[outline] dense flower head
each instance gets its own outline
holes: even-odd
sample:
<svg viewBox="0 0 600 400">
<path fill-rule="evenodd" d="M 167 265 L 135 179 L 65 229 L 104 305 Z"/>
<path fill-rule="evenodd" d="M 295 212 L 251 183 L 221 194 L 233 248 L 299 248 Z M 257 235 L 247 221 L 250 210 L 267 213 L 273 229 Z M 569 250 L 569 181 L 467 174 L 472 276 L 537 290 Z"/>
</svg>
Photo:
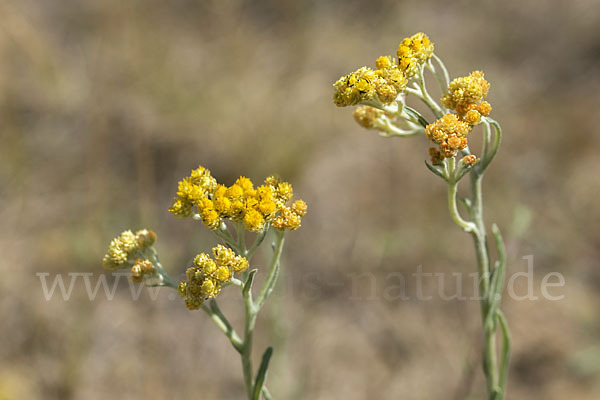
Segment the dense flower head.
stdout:
<svg viewBox="0 0 600 400">
<path fill-rule="evenodd" d="M 157 272 L 153 264 L 149 260 L 141 259 L 143 258 L 138 258 L 135 263 L 131 268 L 131 280 L 135 283 L 141 283 L 148 278 L 155 277 Z"/>
<path fill-rule="evenodd" d="M 475 164 L 478 160 L 476 156 L 471 154 L 472 155 L 467 155 L 462 158 L 461 161 L 464 165 L 469 166 L 471 166 Z"/>
<path fill-rule="evenodd" d="M 481 116 L 487 116 L 491 111 L 491 106 L 488 102 L 483 101 L 487 96 L 490 86 L 489 82 L 484 79 L 484 73 L 481 71 L 475 71 L 467 76 L 454 79 L 448 86 L 448 93 L 444 94 L 441 100 L 443 105 L 448 109 L 455 110 L 460 118 L 471 125 L 475 125 L 481 121 Z"/>
<path fill-rule="evenodd" d="M 217 185 L 216 179 L 212 177 L 209 170 L 201 166 L 191 172 L 190 176 L 183 178 L 178 184 L 177 196 L 173 204 L 169 210 L 175 215 L 183 217 L 189 217 L 193 215 L 193 206 L 197 204 L 207 197 L 208 193 L 214 191 Z"/>
<path fill-rule="evenodd" d="M 262 185 L 255 187 L 253 183 L 249 178 L 242 176 L 237 179 L 233 185 L 229 186 L 218 184 L 207 169 L 200 167 L 192 172 L 192 176 L 184 178 L 179 184 L 179 190 L 173 204 L 169 210 L 176 216 L 185 217 L 198 216 L 208 228 L 214 230 L 227 220 L 242 223 L 248 231 L 259 232 L 272 223 L 287 209 L 286 204 L 293 196 L 293 189 L 291 184 L 274 175 L 267 177 Z M 193 180 L 194 171 L 202 171 L 195 174 L 203 180 Z M 299 227 L 299 223 L 291 225 L 295 229 Z"/>
<path fill-rule="evenodd" d="M 424 64 L 432 57 L 434 50 L 434 45 L 425 33 L 419 32 L 409 38 L 405 38 L 400 44 L 397 51 L 399 69 L 404 73 L 407 78 L 411 78 L 417 74 L 419 66 Z"/>
<path fill-rule="evenodd" d="M 469 124 L 459 119 L 456 114 L 448 113 L 425 128 L 425 132 L 429 140 L 439 145 L 439 154 L 430 150 L 430 154 L 432 158 L 432 161 L 435 165 L 445 158 L 453 157 L 457 151 L 467 148 L 467 136 L 472 128 Z"/>
<path fill-rule="evenodd" d="M 135 235 L 131 230 L 123 231 L 118 237 L 112 240 L 106 253 L 103 259 L 103 268 L 113 270 L 130 267 L 138 259 L 137 255 L 153 245 L 157 238 L 155 233 L 146 229 L 136 231 Z"/>
<path fill-rule="evenodd" d="M 390 104 L 395 101 L 399 94 L 403 92 L 406 88 L 407 81 L 402 71 L 393 63 L 389 57 L 380 57 L 376 63 L 378 70 L 372 70 L 371 68 L 363 67 L 348 75 L 341 77 L 338 81 L 334 83 L 334 103 L 339 107 L 378 102 L 385 104 Z"/>
<path fill-rule="evenodd" d="M 353 112 L 353 116 L 356 122 L 361 126 L 367 129 L 376 129 L 378 121 L 384 114 L 384 112 L 374 107 L 368 106 L 361 106 L 356 108 Z"/>
<path fill-rule="evenodd" d="M 186 275 L 187 281 L 180 282 L 178 286 L 178 293 L 185 301 L 187 307 L 192 310 L 199 309 L 207 298 L 215 298 L 219 293 L 223 284 L 230 282 L 234 274 L 246 271 L 248 267 L 248 262 L 246 258 L 237 255 L 230 249 L 221 245 L 219 245 L 213 249 L 214 260 L 209 254 L 203 253 L 198 254 L 194 259 L 194 265 L 186 270 Z"/>
</svg>

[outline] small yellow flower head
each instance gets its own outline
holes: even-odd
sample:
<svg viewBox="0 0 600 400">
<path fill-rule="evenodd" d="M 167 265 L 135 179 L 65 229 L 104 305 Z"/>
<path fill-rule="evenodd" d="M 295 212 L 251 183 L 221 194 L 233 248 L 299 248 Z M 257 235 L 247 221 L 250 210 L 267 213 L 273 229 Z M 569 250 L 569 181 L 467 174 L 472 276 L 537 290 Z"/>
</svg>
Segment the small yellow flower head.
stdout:
<svg viewBox="0 0 600 400">
<path fill-rule="evenodd" d="M 283 200 L 285 202 L 290 201 L 293 196 L 293 188 L 291 184 L 287 182 L 280 182 L 277 186 L 276 190 L 276 194 L 278 198 Z"/>
<path fill-rule="evenodd" d="M 376 66 L 378 69 L 382 69 L 389 68 L 393 66 L 394 62 L 390 56 L 380 56 L 376 61 Z"/>
<path fill-rule="evenodd" d="M 148 260 L 139 259 L 136 261 L 136 265 L 138 265 L 141 269 L 144 274 L 149 275 L 153 275 L 156 271 L 153 264 Z"/>
<path fill-rule="evenodd" d="M 181 297 L 185 297 L 186 296 L 187 288 L 187 282 L 183 281 L 178 284 L 178 293 Z"/>
<path fill-rule="evenodd" d="M 233 200 L 241 198 L 243 196 L 244 192 L 243 188 L 239 185 L 235 184 L 233 185 L 227 189 L 226 194 L 229 198 Z"/>
<path fill-rule="evenodd" d="M 298 229 L 301 225 L 301 217 L 290 208 L 286 206 L 281 212 L 281 214 L 273 221 L 273 225 L 276 229 L 283 230 L 287 229 L 292 231 Z"/>
<path fill-rule="evenodd" d="M 253 190 L 254 188 L 252 181 L 248 178 L 241 176 L 236 180 L 236 184 L 242 189 L 244 193 L 247 193 Z"/>
<path fill-rule="evenodd" d="M 467 136 L 471 129 L 471 127 L 468 123 L 459 120 L 455 114 L 448 113 L 433 123 L 428 125 L 425 130 L 428 139 L 435 143 L 439 144 L 439 149 L 442 155 L 447 158 L 453 157 L 457 151 L 466 148 L 467 144 Z"/>
<path fill-rule="evenodd" d="M 264 226 L 265 221 L 263 215 L 258 211 L 254 209 L 245 210 L 247 211 L 244 217 L 244 225 L 249 231 L 256 232 L 260 231 Z"/>
<path fill-rule="evenodd" d="M 296 214 L 301 217 L 307 214 L 307 204 L 302 200 L 297 200 L 293 203 L 292 207 L 292 211 Z"/>
<path fill-rule="evenodd" d="M 153 264 L 149 260 L 145 260 L 140 258 L 138 258 L 135 263 L 131 268 L 131 278 L 132 282 L 136 283 L 140 283 L 144 281 L 144 279 L 151 277 L 155 275 L 156 271 Z"/>
<path fill-rule="evenodd" d="M 484 116 L 488 116 L 490 113 L 492 109 L 491 105 L 487 101 L 483 101 L 478 104 L 477 103 L 476 109 L 480 114 Z"/>
<path fill-rule="evenodd" d="M 175 198 L 173 203 L 169 210 L 172 214 L 176 216 L 185 218 L 193 216 L 192 203 L 185 201 L 180 198 Z"/>
<path fill-rule="evenodd" d="M 139 283 L 143 282 L 143 278 L 144 274 L 141 268 L 138 264 L 136 264 L 131 267 L 131 281 L 135 283 Z"/>
<path fill-rule="evenodd" d="M 228 216 L 231 209 L 231 207 L 232 203 L 230 199 L 226 197 L 216 197 L 214 201 L 214 206 L 215 210 L 222 216 Z"/>
<path fill-rule="evenodd" d="M 209 170 L 199 165 L 198 169 L 192 170 L 190 177 L 194 185 L 199 186 L 205 193 L 214 191 L 217 185 L 216 178 L 212 177 Z"/>
<path fill-rule="evenodd" d="M 353 116 L 356 122 L 361 126 L 367 129 L 376 129 L 377 125 L 377 120 L 384 115 L 384 112 L 376 108 L 369 106 L 361 106 L 354 109 Z"/>
<path fill-rule="evenodd" d="M 220 218 L 218 212 L 211 208 L 207 208 L 202 211 L 201 216 L 203 222 L 208 228 L 212 230 L 216 230 L 219 226 L 220 224 Z"/>
<path fill-rule="evenodd" d="M 157 235 L 153 231 L 145 229 L 143 229 L 136 232 L 136 236 L 138 247 L 142 250 L 143 250 L 150 247 L 155 243 L 157 239 Z"/>
<path fill-rule="evenodd" d="M 276 174 L 272 174 L 265 179 L 264 184 L 273 188 L 277 186 L 282 180 L 280 176 Z"/>
<path fill-rule="evenodd" d="M 185 301 L 188 308 L 193 310 L 201 307 L 205 299 L 217 297 L 223 285 L 231 281 L 234 273 L 245 271 L 248 267 L 248 262 L 246 258 L 240 256 L 236 256 L 232 250 L 221 245 L 219 245 L 213 248 L 214 259 L 205 253 L 198 254 L 194 260 L 194 266 L 187 269 L 186 272 L 187 281 L 180 282 L 178 286 L 178 293 Z"/>
<path fill-rule="evenodd" d="M 476 156 L 474 155 L 468 155 L 464 157 L 463 157 L 461 161 L 464 165 L 469 166 L 474 165 L 478 160 Z"/>
<path fill-rule="evenodd" d="M 210 174 L 209 170 L 201 166 L 191 172 L 190 176 L 183 178 L 178 184 L 177 196 L 169 210 L 173 215 L 180 217 L 191 217 L 194 213 L 193 207 L 200 201 L 205 198 L 217 189 L 217 182 Z"/>
<path fill-rule="evenodd" d="M 234 251 L 222 245 L 217 245 L 213 250 L 213 254 L 215 259 L 219 265 L 230 265 L 234 260 L 236 256 Z"/>
<path fill-rule="evenodd" d="M 266 218 L 267 219 L 271 219 L 274 214 L 277 210 L 277 205 L 271 198 L 267 199 L 261 200 L 257 206 L 258 211 L 263 214 Z"/>
<path fill-rule="evenodd" d="M 194 259 L 194 265 L 200 269 L 204 269 L 205 265 L 213 261 L 208 254 L 204 253 L 199 253 Z"/>
<path fill-rule="evenodd" d="M 236 256 L 232 262 L 231 267 L 234 273 L 239 273 L 243 272 L 247 270 L 249 266 L 248 260 L 244 257 L 238 256 Z"/>
<path fill-rule="evenodd" d="M 428 61 L 432 57 L 434 49 L 434 45 L 424 33 L 417 33 L 409 38 L 405 38 L 400 44 L 397 51 L 399 68 L 408 79 L 416 75 L 418 71 L 418 67 Z"/>
<path fill-rule="evenodd" d="M 245 212 L 246 207 L 243 202 L 238 200 L 238 201 L 233 202 L 230 212 L 230 216 L 234 221 L 238 221 L 241 220 Z"/>
<path fill-rule="evenodd" d="M 464 116 L 463 120 L 470 125 L 476 125 L 480 123 L 481 121 L 481 114 L 476 110 L 469 110 Z"/>
<path fill-rule="evenodd" d="M 229 268 L 222 266 L 217 269 L 214 274 L 215 278 L 220 282 L 225 283 L 230 281 L 232 276 L 231 270 Z"/>
<path fill-rule="evenodd" d="M 386 104 L 390 104 L 395 101 L 398 95 L 406 89 L 406 79 L 403 73 L 394 64 L 374 71 L 364 66 L 353 73 L 341 78 L 333 85 L 335 89 L 334 94 L 334 103 L 339 107 L 355 105 L 361 103 L 365 104 L 377 101 Z M 381 65 L 388 63 L 380 58 L 377 62 Z"/>
<path fill-rule="evenodd" d="M 110 244 L 107 252 L 103 259 L 103 268 L 113 270 L 127 267 L 128 260 L 130 260 L 138 249 L 139 248 L 138 241 L 138 237 L 129 230 L 122 232 L 120 236 L 112 240 Z"/>
<path fill-rule="evenodd" d="M 487 97 L 490 85 L 484 78 L 484 73 L 481 71 L 474 71 L 466 77 L 455 78 L 448 86 L 448 93 L 444 94 L 441 100 L 443 105 L 449 109 L 456 110 L 461 117 L 472 108 L 471 105 L 474 105 Z"/>
<path fill-rule="evenodd" d="M 202 283 L 200 287 L 200 293 L 203 297 L 210 298 L 214 298 L 220 291 L 220 286 L 218 283 L 211 279 L 207 279 L 202 282 Z"/>
</svg>

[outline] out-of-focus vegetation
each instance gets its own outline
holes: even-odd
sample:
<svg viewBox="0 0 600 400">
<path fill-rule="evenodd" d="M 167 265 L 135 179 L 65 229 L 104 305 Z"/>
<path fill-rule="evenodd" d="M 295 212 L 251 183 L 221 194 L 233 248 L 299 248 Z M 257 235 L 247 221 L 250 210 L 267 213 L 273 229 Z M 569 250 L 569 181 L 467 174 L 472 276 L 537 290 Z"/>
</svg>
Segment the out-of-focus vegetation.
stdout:
<svg viewBox="0 0 600 400">
<path fill-rule="evenodd" d="M 333 106 L 331 82 L 357 67 L 372 64 L 378 55 L 393 53 L 401 38 L 422 30 L 429 35 L 454 77 L 482 68 L 492 85 L 489 100 L 505 131 L 504 144 L 486 180 L 486 215 L 502 227 L 509 251 L 509 273 L 527 269 L 523 256 L 534 254 L 535 294 L 545 273 L 557 271 L 565 275 L 564 301 L 516 301 L 506 298 L 504 305 L 515 338 L 508 399 L 597 399 L 600 395 L 600 308 L 600 175 L 597 170 L 600 135 L 596 116 L 600 98 L 600 6 L 593 0 L 563 2 L 334 1 L 116 1 L 0 1 L 0 274 L 0 399 L 204 398 L 211 399 L 242 398 L 243 390 L 236 355 L 203 314 L 191 312 L 163 291 L 154 302 L 146 294 L 134 302 L 124 281 L 111 302 L 101 292 L 95 301 L 88 300 L 82 280 L 76 281 L 70 301 L 45 300 L 37 273 L 94 272 L 93 283 L 101 271 L 101 257 L 110 239 L 125 229 L 146 227 L 157 231 L 163 263 L 173 274 L 182 273 L 192 254 L 210 249 L 215 241 L 199 222 L 174 219 L 167 211 L 179 179 L 201 162 L 221 181 L 230 183 L 242 173 L 255 178 L 277 172 L 295 185 L 295 191 L 310 204 L 303 228 L 289 238 L 284 264 L 285 274 L 273 313 L 285 313 L 283 326 L 263 320 L 261 336 L 277 343 L 269 385 L 278 399 L 443 399 L 482 398 L 483 377 L 479 369 L 479 323 L 477 302 L 384 298 L 393 272 L 407 276 L 407 295 L 414 294 L 412 275 L 421 264 L 426 272 L 474 272 L 470 239 L 458 232 L 446 213 L 444 186 L 425 169 L 426 140 L 385 140 L 355 125 L 348 110 Z M 437 279 L 424 280 L 433 294 L 437 292 Z"/>
</svg>

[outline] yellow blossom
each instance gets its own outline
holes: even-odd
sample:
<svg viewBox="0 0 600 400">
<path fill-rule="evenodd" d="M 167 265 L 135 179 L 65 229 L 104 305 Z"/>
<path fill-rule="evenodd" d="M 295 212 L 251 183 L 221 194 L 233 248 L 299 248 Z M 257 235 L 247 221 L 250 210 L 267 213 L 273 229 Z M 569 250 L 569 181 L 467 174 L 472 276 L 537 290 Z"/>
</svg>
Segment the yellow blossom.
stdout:
<svg viewBox="0 0 600 400">
<path fill-rule="evenodd" d="M 205 299 L 217 297 L 223 285 L 231 281 L 234 273 L 245 271 L 248 267 L 248 262 L 246 258 L 237 255 L 230 249 L 221 245 L 217 245 L 213 250 L 214 259 L 205 253 L 198 254 L 194 259 L 194 265 L 186 270 L 187 281 L 180 282 L 178 286 L 178 293 L 185 301 L 187 307 L 192 310 L 199 309 L 202 305 Z"/>
<path fill-rule="evenodd" d="M 428 61 L 433 56 L 434 46 L 426 34 L 420 32 L 414 35 L 409 38 L 405 38 L 400 44 L 397 51 L 399 69 L 403 72 L 408 79 L 416 75 L 418 71 L 418 67 Z"/>
<path fill-rule="evenodd" d="M 464 156 L 461 161 L 464 165 L 469 166 L 474 165 L 478 160 L 476 156 L 474 155 L 466 155 L 468 156 Z"/>
<path fill-rule="evenodd" d="M 292 211 L 299 216 L 304 216 L 307 212 L 307 204 L 302 200 L 297 200 L 293 203 L 292 207 Z"/>
<path fill-rule="evenodd" d="M 294 230 L 298 229 L 301 225 L 301 220 L 300 216 L 293 211 L 290 207 L 285 207 L 281 212 L 281 214 L 273 221 L 273 225 L 276 229 L 283 230 L 287 229 L 288 230 Z"/>
<path fill-rule="evenodd" d="M 428 139 L 439 145 L 439 149 L 442 156 L 448 158 L 453 157 L 456 153 L 456 151 L 466 148 L 467 144 L 467 136 L 470 131 L 471 127 L 468 123 L 459 120 L 455 114 L 448 113 L 433 123 L 428 125 L 425 130 Z"/>
<path fill-rule="evenodd" d="M 385 104 L 390 104 L 395 101 L 398 95 L 406 89 L 406 79 L 402 71 L 395 65 L 391 65 L 375 70 L 375 71 L 365 66 L 348 75 L 340 78 L 334 85 L 334 103 L 338 106 L 352 106 L 360 103 L 367 104 L 375 102 L 379 102 Z M 377 60 L 379 65 L 389 65 L 381 60 Z"/>
<path fill-rule="evenodd" d="M 475 71 L 467 76 L 454 79 L 448 86 L 448 93 L 444 94 L 441 100 L 443 105 L 449 109 L 456 110 L 461 117 L 467 113 L 472 108 L 471 105 L 474 105 L 487 97 L 490 85 L 484 78 L 484 73 L 481 71 Z"/>
<path fill-rule="evenodd" d="M 367 129 L 376 129 L 378 120 L 382 115 L 383 117 L 384 112 L 376 108 L 369 106 L 360 106 L 355 109 L 353 113 L 353 117 L 358 124 Z"/>
<path fill-rule="evenodd" d="M 106 254 L 103 259 L 103 264 L 104 268 L 113 270 L 127 267 L 128 261 L 132 259 L 138 249 L 140 249 L 140 241 L 145 246 L 141 248 L 142 252 L 147 247 L 145 245 L 149 239 L 145 236 L 150 235 L 150 231 L 144 230 L 138 231 L 137 235 L 130 230 L 122 232 L 120 236 L 112 240 Z M 152 232 L 155 240 L 156 235 Z"/>
<path fill-rule="evenodd" d="M 256 232 L 260 231 L 264 226 L 264 218 L 261 213 L 254 209 L 245 210 L 247 211 L 244 217 L 244 225 L 249 231 Z"/>
</svg>

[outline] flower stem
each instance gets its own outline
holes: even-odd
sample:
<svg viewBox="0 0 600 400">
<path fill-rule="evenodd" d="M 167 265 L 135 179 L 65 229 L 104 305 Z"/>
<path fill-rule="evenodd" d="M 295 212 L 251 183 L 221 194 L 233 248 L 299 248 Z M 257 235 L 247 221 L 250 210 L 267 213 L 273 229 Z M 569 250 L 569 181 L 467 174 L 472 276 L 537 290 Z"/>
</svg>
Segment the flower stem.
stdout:
<svg viewBox="0 0 600 400">
<path fill-rule="evenodd" d="M 272 291 L 279 275 L 279 267 L 284 241 L 284 232 L 275 229 L 276 238 L 274 245 L 274 252 L 271 262 L 270 269 L 261 289 L 256 301 L 253 300 L 252 291 L 252 285 L 255 273 L 253 270 L 248 276 L 248 279 L 242 291 L 244 302 L 245 315 L 244 334 L 240 352 L 243 372 L 247 395 L 249 400 L 256 400 L 261 393 L 265 399 L 270 399 L 270 394 L 264 385 L 264 382 L 268 367 L 268 362 L 264 365 L 261 364 L 261 370 L 255 383 L 253 376 L 252 354 L 254 330 L 255 324 L 258 314 Z M 245 245 L 241 251 L 246 252 Z"/>
</svg>

